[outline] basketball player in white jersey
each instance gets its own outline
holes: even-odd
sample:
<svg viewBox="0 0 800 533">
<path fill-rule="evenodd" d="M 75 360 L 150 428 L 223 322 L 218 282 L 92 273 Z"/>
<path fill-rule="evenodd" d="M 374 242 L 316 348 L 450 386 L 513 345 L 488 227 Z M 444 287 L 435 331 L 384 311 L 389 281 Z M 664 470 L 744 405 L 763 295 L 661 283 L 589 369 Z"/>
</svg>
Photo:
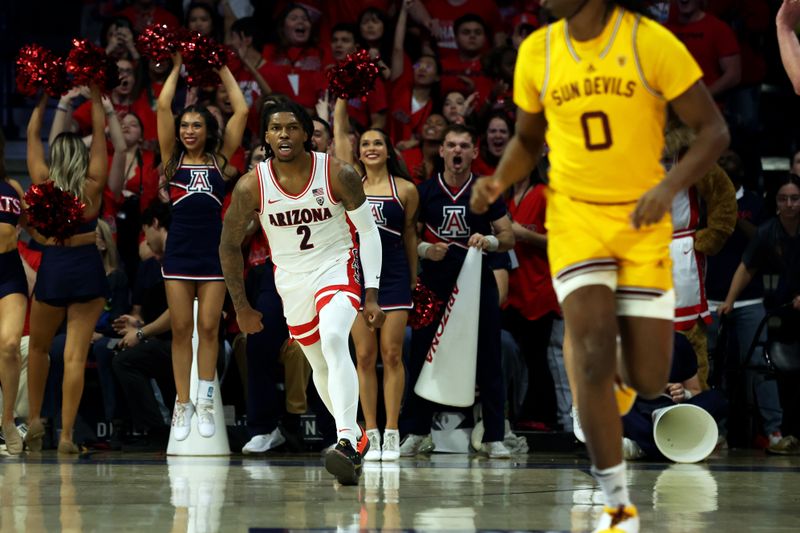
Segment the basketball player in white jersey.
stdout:
<svg viewBox="0 0 800 533">
<path fill-rule="evenodd" d="M 241 246 L 248 225 L 257 215 L 268 239 L 275 268 L 275 283 L 282 300 L 290 334 L 301 346 L 313 370 L 313 379 L 321 398 L 336 420 L 339 442 L 325 457 L 325 467 L 342 484 L 358 484 L 362 459 L 369 446 L 368 439 L 356 421 L 359 388 L 357 374 L 350 355 L 348 343 L 349 334 L 360 305 L 362 282 L 366 290 L 363 314 L 370 328 L 380 328 L 385 318 L 377 302 L 382 253 L 380 237 L 364 193 L 360 176 L 353 167 L 326 154 L 311 151 L 313 124 L 307 113 L 298 104 L 287 102 L 269 107 L 262 120 L 267 159 L 238 181 L 224 221 L 220 250 L 224 276 L 236 310 L 240 329 L 248 334 L 262 330 L 261 315 L 249 305 L 245 295 Z M 356 248 L 355 231 L 360 242 Z"/>
</svg>

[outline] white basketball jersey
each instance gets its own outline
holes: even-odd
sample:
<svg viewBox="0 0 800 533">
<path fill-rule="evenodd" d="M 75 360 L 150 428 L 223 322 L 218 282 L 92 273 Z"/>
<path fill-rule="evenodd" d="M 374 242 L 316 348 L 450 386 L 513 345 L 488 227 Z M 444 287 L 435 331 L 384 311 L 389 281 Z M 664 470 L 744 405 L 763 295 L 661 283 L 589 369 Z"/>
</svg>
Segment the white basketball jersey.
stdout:
<svg viewBox="0 0 800 533">
<path fill-rule="evenodd" d="M 276 267 L 289 272 L 305 273 L 349 258 L 355 246 L 355 228 L 347 221 L 344 206 L 334 200 L 330 186 L 328 154 L 312 152 L 312 166 L 310 178 L 303 191 L 296 195 L 291 195 L 280 186 L 274 172 L 271 158 L 259 164 L 257 170 L 261 195 L 259 217 L 269 243 L 272 259 Z"/>
</svg>

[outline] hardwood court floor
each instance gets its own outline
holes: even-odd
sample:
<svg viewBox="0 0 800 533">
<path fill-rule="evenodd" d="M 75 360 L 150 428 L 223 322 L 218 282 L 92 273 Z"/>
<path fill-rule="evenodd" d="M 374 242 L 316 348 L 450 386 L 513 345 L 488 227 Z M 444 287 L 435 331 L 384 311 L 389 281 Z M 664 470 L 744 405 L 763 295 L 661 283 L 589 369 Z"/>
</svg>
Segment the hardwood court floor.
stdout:
<svg viewBox="0 0 800 533">
<path fill-rule="evenodd" d="M 368 464 L 359 487 L 339 487 L 323 469 L 319 455 L 273 455 L 256 458 L 168 458 L 160 454 L 95 453 L 71 459 L 48 452 L 16 458 L 0 457 L 0 532 L 91 531 L 184 532 L 292 530 L 397 530 L 590 531 L 599 506 L 600 494 L 588 472 L 587 460 L 572 455 L 534 454 L 518 456 L 509 461 L 495 461 L 477 456 L 433 454 L 390 464 Z M 672 465 L 661 463 L 632 462 L 629 477 L 632 497 L 642 516 L 643 532 L 735 532 L 800 531 L 800 457 L 772 457 L 756 452 L 729 452 L 701 465 Z"/>
</svg>

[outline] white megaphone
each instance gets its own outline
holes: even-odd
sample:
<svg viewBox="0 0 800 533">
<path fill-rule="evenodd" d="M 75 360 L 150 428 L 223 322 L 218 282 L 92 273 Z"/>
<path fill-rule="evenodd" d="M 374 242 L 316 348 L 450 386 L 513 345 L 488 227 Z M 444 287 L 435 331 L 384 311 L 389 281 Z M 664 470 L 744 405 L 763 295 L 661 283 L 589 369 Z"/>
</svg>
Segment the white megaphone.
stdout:
<svg viewBox="0 0 800 533">
<path fill-rule="evenodd" d="M 478 323 L 480 300 L 482 259 L 481 253 L 477 248 L 471 247 L 466 256 L 450 299 L 445 304 L 446 308 L 436 332 L 414 389 L 418 396 L 440 404 L 462 407 L 466 407 L 474 404 L 477 357 Z"/>
<path fill-rule="evenodd" d="M 655 410 L 652 414 L 653 422 L 653 435 L 656 446 L 665 457 L 677 463 L 694 463 L 704 460 L 714 449 L 717 443 L 718 435 L 718 428 L 715 420 L 706 410 L 691 404 L 678 404 L 673 406 Z"/>
</svg>

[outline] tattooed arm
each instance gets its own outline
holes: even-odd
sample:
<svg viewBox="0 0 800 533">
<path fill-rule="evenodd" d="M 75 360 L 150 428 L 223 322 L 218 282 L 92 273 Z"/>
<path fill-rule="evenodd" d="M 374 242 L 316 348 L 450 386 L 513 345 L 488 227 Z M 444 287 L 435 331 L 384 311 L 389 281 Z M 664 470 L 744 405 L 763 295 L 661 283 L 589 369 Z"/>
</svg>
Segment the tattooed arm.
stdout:
<svg viewBox="0 0 800 533">
<path fill-rule="evenodd" d="M 260 203 L 258 181 L 255 171 L 251 171 L 244 175 L 237 183 L 232 194 L 232 200 L 224 218 L 219 252 L 224 278 L 237 314 L 237 321 L 242 332 L 246 334 L 258 333 L 264 327 L 261 321 L 262 315 L 251 307 L 246 297 L 244 281 L 244 262 L 241 246 L 247 232 L 247 226 L 252 220 L 254 211 L 258 211 Z"/>
<path fill-rule="evenodd" d="M 380 235 L 364 192 L 361 178 L 352 166 L 337 159 L 333 158 L 330 166 L 332 191 L 334 198 L 341 202 L 345 208 L 348 217 L 357 230 L 359 237 L 359 252 L 363 273 L 363 284 L 366 290 L 363 314 L 371 330 L 381 326 L 385 317 L 378 304 L 378 293 L 382 264 L 382 253 Z"/>
</svg>

